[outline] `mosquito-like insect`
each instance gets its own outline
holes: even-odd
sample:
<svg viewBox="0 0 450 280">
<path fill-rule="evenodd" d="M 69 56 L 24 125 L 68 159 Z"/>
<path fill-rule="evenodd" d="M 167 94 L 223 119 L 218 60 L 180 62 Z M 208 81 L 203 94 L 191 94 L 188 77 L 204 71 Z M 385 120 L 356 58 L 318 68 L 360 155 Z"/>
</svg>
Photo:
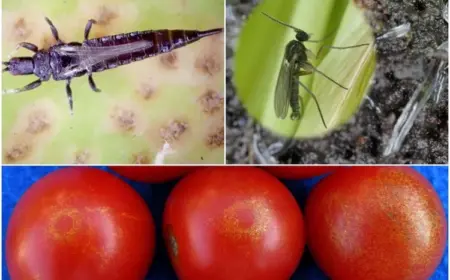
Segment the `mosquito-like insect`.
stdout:
<svg viewBox="0 0 450 280">
<path fill-rule="evenodd" d="M 57 29 L 47 17 L 45 19 L 49 25 L 53 36 L 57 43 L 46 50 L 40 49 L 32 43 L 22 42 L 18 44 L 16 50 L 22 47 L 36 53 L 31 57 L 14 57 L 4 63 L 5 67 L 2 72 L 8 71 L 11 75 L 36 75 L 39 79 L 21 88 L 5 90 L 3 94 L 13 94 L 34 89 L 41 85 L 43 81 L 48 81 L 52 75 L 54 80 L 66 80 L 66 92 L 71 113 L 73 113 L 72 91 L 70 85 L 72 78 L 88 75 L 89 84 L 92 90 L 96 92 L 101 91 L 96 87 L 91 73 L 99 72 L 165 53 L 192 43 L 204 37 L 222 32 L 223 28 L 212 29 L 203 31 L 193 30 L 154 30 L 140 31 L 88 39 L 91 28 L 96 21 L 91 19 L 87 22 L 84 32 L 84 39 L 82 43 L 76 42 L 64 43 L 59 37 Z"/>
<path fill-rule="evenodd" d="M 327 128 L 324 118 L 315 94 L 302 83 L 298 79 L 299 76 L 308 75 L 316 72 L 323 76 L 343 89 L 348 90 L 348 88 L 343 86 L 316 68 L 308 61 L 308 57 L 314 54 L 306 48 L 304 42 L 318 43 L 324 40 L 309 40 L 310 35 L 300 29 L 276 19 L 269 15 L 263 12 L 264 15 L 276 22 L 292 29 L 296 32 L 295 40 L 291 40 L 286 46 L 284 55 L 277 81 L 275 92 L 274 107 L 276 116 L 281 119 L 286 119 L 289 106 L 293 109 L 290 118 L 293 120 L 299 120 L 301 117 L 301 102 L 299 94 L 299 85 L 307 91 L 315 102 L 322 120 L 324 127 Z M 369 43 L 345 47 L 322 46 L 318 53 L 324 47 L 336 49 L 344 49 L 360 47 L 369 45 Z"/>
</svg>

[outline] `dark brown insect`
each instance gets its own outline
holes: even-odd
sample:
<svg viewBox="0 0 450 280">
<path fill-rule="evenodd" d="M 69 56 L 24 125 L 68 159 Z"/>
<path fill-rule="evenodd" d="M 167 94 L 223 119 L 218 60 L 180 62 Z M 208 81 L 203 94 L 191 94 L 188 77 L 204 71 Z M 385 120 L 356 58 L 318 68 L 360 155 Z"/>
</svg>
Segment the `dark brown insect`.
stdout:
<svg viewBox="0 0 450 280">
<path fill-rule="evenodd" d="M 66 43 L 60 40 L 57 29 L 49 19 L 45 18 L 57 43 L 47 50 L 39 49 L 36 45 L 26 42 L 22 42 L 17 45 L 17 49 L 23 47 L 35 53 L 33 57 L 14 57 L 3 63 L 6 67 L 2 70 L 14 75 L 36 75 L 39 79 L 21 88 L 6 90 L 2 94 L 13 94 L 31 90 L 41 85 L 43 81 L 48 81 L 52 75 L 54 80 L 66 80 L 66 92 L 71 113 L 73 112 L 72 92 L 70 86 L 71 78 L 87 75 L 90 87 L 93 91 L 100 92 L 93 80 L 92 73 L 99 72 L 168 52 L 195 42 L 202 38 L 222 32 L 223 28 L 212 29 L 203 31 L 193 30 L 156 30 L 140 31 L 114 35 L 91 39 L 88 38 L 91 27 L 97 22 L 93 19 L 89 20 L 85 28 L 83 43 L 75 42 Z"/>
</svg>

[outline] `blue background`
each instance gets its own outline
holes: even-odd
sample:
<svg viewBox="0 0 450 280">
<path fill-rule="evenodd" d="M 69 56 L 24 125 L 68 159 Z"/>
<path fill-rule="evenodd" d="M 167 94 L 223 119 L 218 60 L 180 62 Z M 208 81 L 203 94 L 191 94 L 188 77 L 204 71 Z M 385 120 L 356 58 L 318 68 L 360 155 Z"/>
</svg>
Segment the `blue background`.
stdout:
<svg viewBox="0 0 450 280">
<path fill-rule="evenodd" d="M 147 276 L 147 280 L 165 279 L 169 280 L 177 278 L 171 266 L 163 244 L 163 240 L 161 234 L 161 219 L 165 201 L 176 182 L 161 184 L 165 187 L 150 187 L 146 184 L 135 182 L 122 178 L 135 188 L 146 201 L 155 219 L 157 234 L 157 246 L 155 258 Z M 57 167 L 19 167 L 3 166 L 2 187 L 2 247 L 5 248 L 5 234 L 9 219 L 16 204 L 22 195 L 34 182 L 50 172 L 59 168 Z M 414 167 L 430 181 L 437 191 L 444 206 L 448 221 L 448 167 Z M 314 263 L 308 251 L 305 252 L 299 267 L 291 279 L 328 279 Z M 312 179 L 300 181 L 284 181 L 302 207 L 311 188 L 320 178 L 312 178 Z M 431 279 L 436 280 L 447 279 L 448 267 L 448 243 L 447 245 L 446 252 L 439 267 Z M 2 271 L 3 279 L 10 279 L 5 262 L 5 253 L 3 249 L 2 254 Z M 106 168 L 101 168 L 113 174 L 118 175 Z"/>
</svg>

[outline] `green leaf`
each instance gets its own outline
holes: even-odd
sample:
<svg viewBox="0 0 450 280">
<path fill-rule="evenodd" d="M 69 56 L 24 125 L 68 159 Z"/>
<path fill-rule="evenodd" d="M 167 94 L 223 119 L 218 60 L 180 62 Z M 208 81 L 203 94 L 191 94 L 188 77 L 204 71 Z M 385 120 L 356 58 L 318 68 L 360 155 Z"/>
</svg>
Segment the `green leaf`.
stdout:
<svg viewBox="0 0 450 280">
<path fill-rule="evenodd" d="M 262 125 L 275 133 L 286 137 L 307 138 L 319 137 L 347 122 L 355 114 L 368 90 L 375 68 L 375 59 L 374 40 L 370 26 L 366 22 L 362 12 L 349 0 L 325 0 L 321 1 L 301 0 L 286 0 L 284 1 L 266 1 L 256 7 L 243 27 L 237 43 L 234 68 L 235 72 L 234 80 L 239 98 L 251 116 L 258 120 Z M 295 32 L 291 29 L 281 25 L 264 16 L 261 12 L 265 12 L 271 16 L 305 31 L 311 35 L 311 40 L 327 39 L 320 43 L 305 42 L 306 47 L 316 54 L 322 45 L 330 45 L 339 47 L 366 44 L 370 45 L 357 48 L 340 50 L 325 48 L 319 57 L 310 61 L 315 67 L 350 90 L 344 90 L 318 73 L 300 77 L 300 81 L 316 95 L 328 128 L 323 127 L 319 112 L 314 101 L 308 93 L 300 87 L 300 95 L 303 101 L 302 116 L 300 120 L 294 122 L 289 118 L 290 114 L 283 120 L 276 118 L 274 110 L 274 98 L 275 88 L 286 44 L 295 38 Z"/>
</svg>

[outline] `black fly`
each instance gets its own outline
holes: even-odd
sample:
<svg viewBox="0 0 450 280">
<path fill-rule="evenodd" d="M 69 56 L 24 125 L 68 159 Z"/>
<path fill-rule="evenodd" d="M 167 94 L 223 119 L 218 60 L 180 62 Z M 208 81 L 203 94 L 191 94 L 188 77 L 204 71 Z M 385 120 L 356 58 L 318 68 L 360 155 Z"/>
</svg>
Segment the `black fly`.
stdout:
<svg viewBox="0 0 450 280">
<path fill-rule="evenodd" d="M 100 91 L 93 80 L 92 73 L 110 69 L 174 50 L 192 43 L 204 37 L 222 32 L 222 28 L 213 29 L 204 31 L 190 30 L 152 30 L 135 32 L 88 39 L 91 28 L 96 21 L 92 19 L 88 21 L 84 33 L 84 39 L 82 43 L 76 42 L 64 43 L 59 37 L 57 29 L 49 19 L 45 18 L 57 43 L 46 50 L 39 50 L 36 45 L 26 42 L 18 43 L 17 50 L 21 47 L 29 50 L 35 53 L 33 57 L 14 57 L 3 63 L 6 67 L 2 70 L 14 75 L 36 75 L 39 79 L 21 88 L 6 90 L 2 92 L 6 94 L 13 94 L 34 89 L 44 81 L 48 81 L 52 75 L 54 80 L 66 80 L 66 92 L 71 113 L 73 113 L 72 91 L 70 85 L 72 78 L 88 75 L 89 84 L 92 90 L 96 92 Z"/>
<path fill-rule="evenodd" d="M 299 93 L 299 85 L 307 91 L 315 102 L 322 120 L 324 127 L 327 128 L 324 118 L 316 97 L 313 92 L 298 80 L 298 76 L 308 75 L 316 72 L 347 91 L 348 89 L 337 82 L 316 68 L 308 61 L 308 57 L 312 55 L 311 51 L 306 48 L 304 44 L 306 42 L 318 43 L 324 40 L 309 40 L 310 35 L 302 30 L 287 24 L 276 19 L 263 12 L 264 15 L 276 22 L 292 29 L 296 32 L 295 40 L 291 40 L 287 45 L 277 81 L 275 92 L 274 108 L 276 116 L 281 119 L 285 119 L 288 111 L 289 105 L 292 109 L 291 120 L 299 120 L 301 117 L 301 105 Z M 370 45 L 368 44 L 362 44 L 358 45 L 345 47 L 323 46 L 319 51 L 324 47 L 336 49 L 345 49 Z"/>
</svg>

